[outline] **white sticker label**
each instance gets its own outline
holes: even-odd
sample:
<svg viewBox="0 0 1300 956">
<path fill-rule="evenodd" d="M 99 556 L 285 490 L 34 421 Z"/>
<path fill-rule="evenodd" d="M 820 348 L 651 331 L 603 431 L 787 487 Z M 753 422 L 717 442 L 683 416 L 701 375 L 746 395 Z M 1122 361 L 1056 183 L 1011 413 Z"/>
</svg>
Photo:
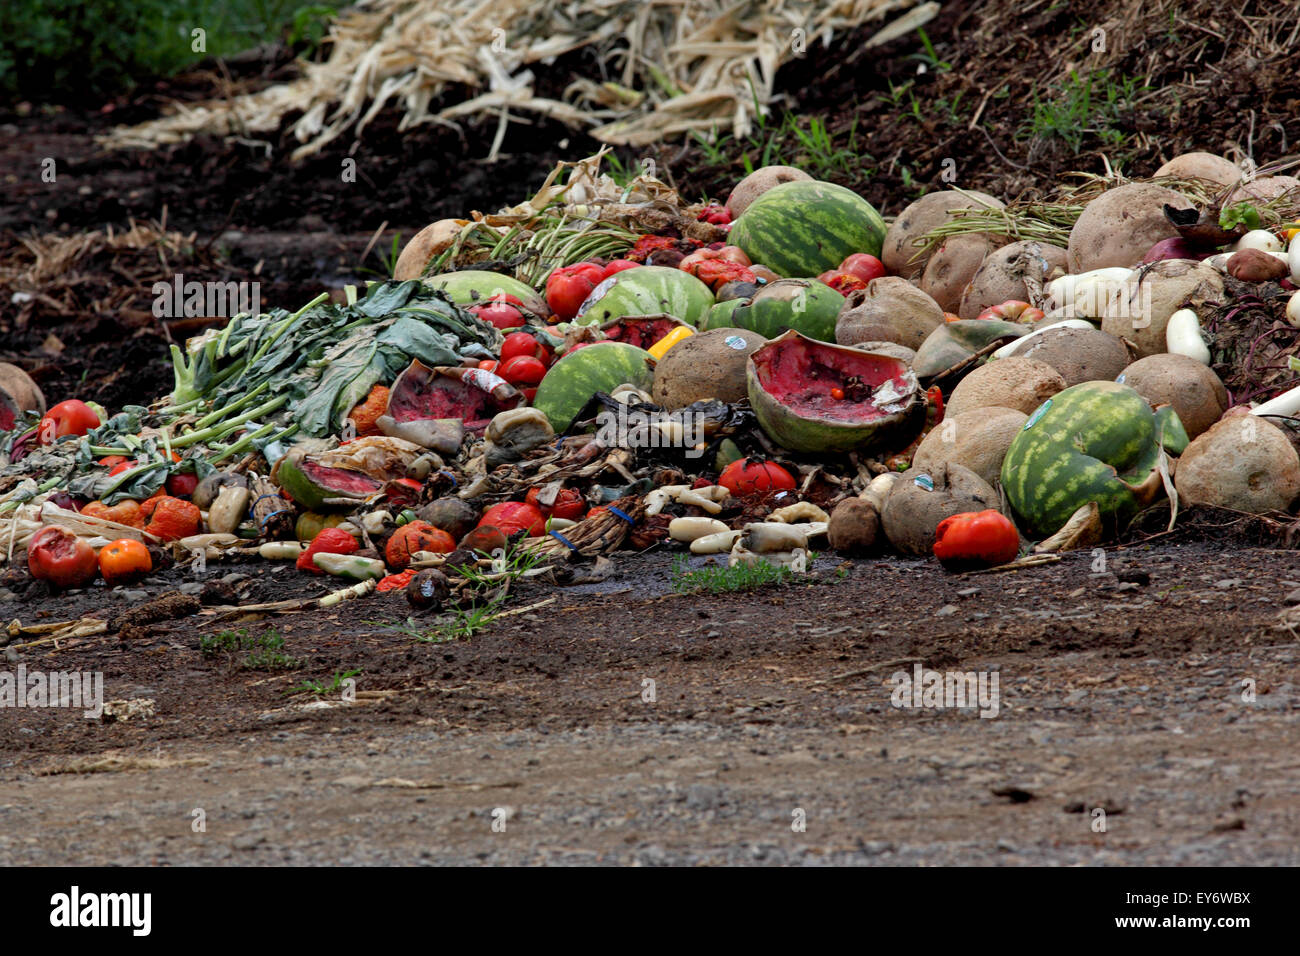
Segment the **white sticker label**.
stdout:
<svg viewBox="0 0 1300 956">
<path fill-rule="evenodd" d="M 747 343 L 743 337 L 736 335 L 732 335 L 724 339 L 724 344 L 735 350 L 743 350 Z"/>
</svg>

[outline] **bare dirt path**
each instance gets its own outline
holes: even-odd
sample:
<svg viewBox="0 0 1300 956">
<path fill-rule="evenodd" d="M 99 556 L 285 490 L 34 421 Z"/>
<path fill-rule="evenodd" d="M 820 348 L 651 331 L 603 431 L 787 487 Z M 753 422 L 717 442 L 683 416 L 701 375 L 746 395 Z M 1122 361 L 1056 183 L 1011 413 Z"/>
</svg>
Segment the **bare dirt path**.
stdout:
<svg viewBox="0 0 1300 956">
<path fill-rule="evenodd" d="M 679 597 L 668 592 L 666 555 L 626 560 L 627 577 L 560 591 L 547 609 L 499 621 L 467 642 L 428 646 L 362 622 L 404 613 L 399 606 L 355 608 L 323 629 L 281 618 L 289 650 L 306 658 L 306 669 L 284 678 L 220 667 L 200 657 L 194 618 L 124 651 L 86 644 L 22 657 L 29 668 L 103 667 L 108 697 L 153 699 L 155 715 L 105 724 L 62 711 L 0 710 L 0 863 L 424 863 L 1297 864 L 1300 858 L 1300 703 L 1296 679 L 1300 642 L 1278 618 L 1300 575 L 1291 552 L 1186 545 L 1110 551 L 1105 574 L 1086 553 L 1014 574 L 944 576 L 932 562 L 865 561 L 840 570 L 826 557 L 811 581 L 738 595 Z M 998 675 L 998 713 L 892 706 L 890 677 L 915 657 L 929 668 Z M 362 666 L 355 703 L 283 692 L 306 674 L 325 677 L 351 663 Z"/>
</svg>

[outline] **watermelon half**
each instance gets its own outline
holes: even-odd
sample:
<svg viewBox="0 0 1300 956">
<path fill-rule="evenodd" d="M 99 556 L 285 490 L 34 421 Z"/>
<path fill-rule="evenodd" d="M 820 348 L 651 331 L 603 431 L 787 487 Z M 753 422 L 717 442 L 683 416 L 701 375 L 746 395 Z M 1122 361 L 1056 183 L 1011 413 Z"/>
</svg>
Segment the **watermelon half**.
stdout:
<svg viewBox="0 0 1300 956">
<path fill-rule="evenodd" d="M 619 342 L 599 342 L 569 351 L 546 373 L 533 400 L 533 405 L 544 413 L 557 435 L 568 429 L 577 415 L 598 391 L 609 393 L 622 384 L 631 384 L 647 392 L 653 384 L 654 359 L 645 350 Z"/>
<path fill-rule="evenodd" d="M 925 421 L 926 404 L 915 375 L 906 363 L 894 357 L 818 341 L 791 330 L 750 354 L 747 367 L 747 393 L 763 432 L 784 447 L 793 451 L 818 453 L 901 448 L 918 435 Z"/>
<path fill-rule="evenodd" d="M 370 497 L 382 491 L 384 484 L 369 475 L 355 470 L 326 466 L 300 449 L 294 449 L 277 463 L 272 476 L 276 484 L 287 492 L 297 504 L 311 511 L 319 511 L 354 507 Z"/>
<path fill-rule="evenodd" d="M 838 267 L 848 255 L 860 252 L 880 257 L 886 231 L 884 220 L 871 204 L 849 189 L 825 182 L 799 181 L 782 183 L 766 191 L 748 207 L 732 227 L 728 240 L 743 250 L 754 263 L 765 265 L 783 277 L 810 277 Z"/>
<path fill-rule="evenodd" d="M 824 342 L 834 342 L 837 318 L 845 300 L 844 296 L 815 279 L 782 279 L 765 286 L 748 300 L 740 300 L 740 304 L 732 305 L 733 300 L 717 304 L 710 311 L 706 324 L 708 329 L 728 327 L 742 328 L 772 339 L 791 329 Z"/>
<path fill-rule="evenodd" d="M 575 321 L 582 324 L 606 325 L 616 320 L 632 316 L 652 316 L 666 314 L 698 328 L 714 302 L 714 296 L 707 286 L 697 278 L 679 269 L 659 266 L 642 266 L 619 272 L 598 284 L 579 308 Z"/>
<path fill-rule="evenodd" d="M 503 294 L 517 297 L 523 304 L 526 311 L 544 320 L 549 317 L 550 311 L 545 301 L 532 287 L 510 276 L 482 270 L 465 270 L 425 277 L 422 281 L 427 288 L 444 291 L 456 306 L 464 308 L 487 303 L 495 297 Z"/>
</svg>

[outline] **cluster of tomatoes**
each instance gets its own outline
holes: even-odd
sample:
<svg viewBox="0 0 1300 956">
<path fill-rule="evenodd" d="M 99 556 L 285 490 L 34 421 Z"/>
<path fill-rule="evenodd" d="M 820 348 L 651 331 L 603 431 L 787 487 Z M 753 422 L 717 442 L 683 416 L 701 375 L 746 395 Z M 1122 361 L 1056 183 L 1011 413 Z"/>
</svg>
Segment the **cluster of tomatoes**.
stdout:
<svg viewBox="0 0 1300 956">
<path fill-rule="evenodd" d="M 818 276 L 818 280 L 846 296 L 850 293 L 864 288 L 872 280 L 886 275 L 886 270 L 882 262 L 875 256 L 864 253 L 856 253 L 845 258 L 838 268 L 827 271 Z"/>
</svg>

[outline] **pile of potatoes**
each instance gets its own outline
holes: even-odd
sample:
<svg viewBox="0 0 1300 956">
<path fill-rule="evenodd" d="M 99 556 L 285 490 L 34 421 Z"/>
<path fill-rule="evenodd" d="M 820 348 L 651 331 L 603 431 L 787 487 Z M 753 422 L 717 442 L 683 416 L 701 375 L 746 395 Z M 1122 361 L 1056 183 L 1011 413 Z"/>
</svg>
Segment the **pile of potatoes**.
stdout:
<svg viewBox="0 0 1300 956">
<path fill-rule="evenodd" d="M 847 297 L 836 326 L 836 342 L 866 350 L 958 357 L 966 354 L 952 342 L 971 338 L 956 327 L 1009 300 L 1029 302 L 1045 312 L 967 370 L 948 395 L 944 420 L 913 450 L 912 467 L 873 508 L 855 498 L 840 516 L 841 538 L 862 547 L 862 537 L 842 530 L 867 528 L 903 553 L 918 553 L 940 516 L 967 499 L 998 508 L 996 490 L 1006 449 L 1034 412 L 1058 391 L 1088 381 L 1118 381 L 1136 390 L 1152 407 L 1173 406 L 1192 442 L 1172 469 L 1183 504 L 1211 504 L 1255 513 L 1290 509 L 1300 494 L 1300 456 L 1280 428 L 1242 408 L 1225 417 L 1231 398 L 1215 371 L 1198 320 L 1208 307 L 1225 301 L 1225 273 L 1250 281 L 1277 281 L 1290 273 L 1279 247 L 1245 238 L 1234 257 L 1170 258 L 1185 246 L 1165 212 L 1194 206 L 1176 187 L 1193 177 L 1232 191 L 1230 201 L 1270 199 L 1300 187 L 1300 179 L 1280 175 L 1244 181 L 1242 169 L 1224 157 L 1198 151 L 1175 157 L 1157 169 L 1151 182 L 1131 182 L 1102 192 L 1084 208 L 1064 246 L 983 234 L 958 236 L 925 250 L 919 238 L 967 208 L 1003 206 L 997 198 L 969 190 L 938 190 L 907 206 L 889 226 L 881 259 L 890 273 Z M 898 494 L 923 503 L 925 508 L 905 508 Z M 926 475 L 924 494 L 917 491 L 916 476 Z"/>
</svg>

